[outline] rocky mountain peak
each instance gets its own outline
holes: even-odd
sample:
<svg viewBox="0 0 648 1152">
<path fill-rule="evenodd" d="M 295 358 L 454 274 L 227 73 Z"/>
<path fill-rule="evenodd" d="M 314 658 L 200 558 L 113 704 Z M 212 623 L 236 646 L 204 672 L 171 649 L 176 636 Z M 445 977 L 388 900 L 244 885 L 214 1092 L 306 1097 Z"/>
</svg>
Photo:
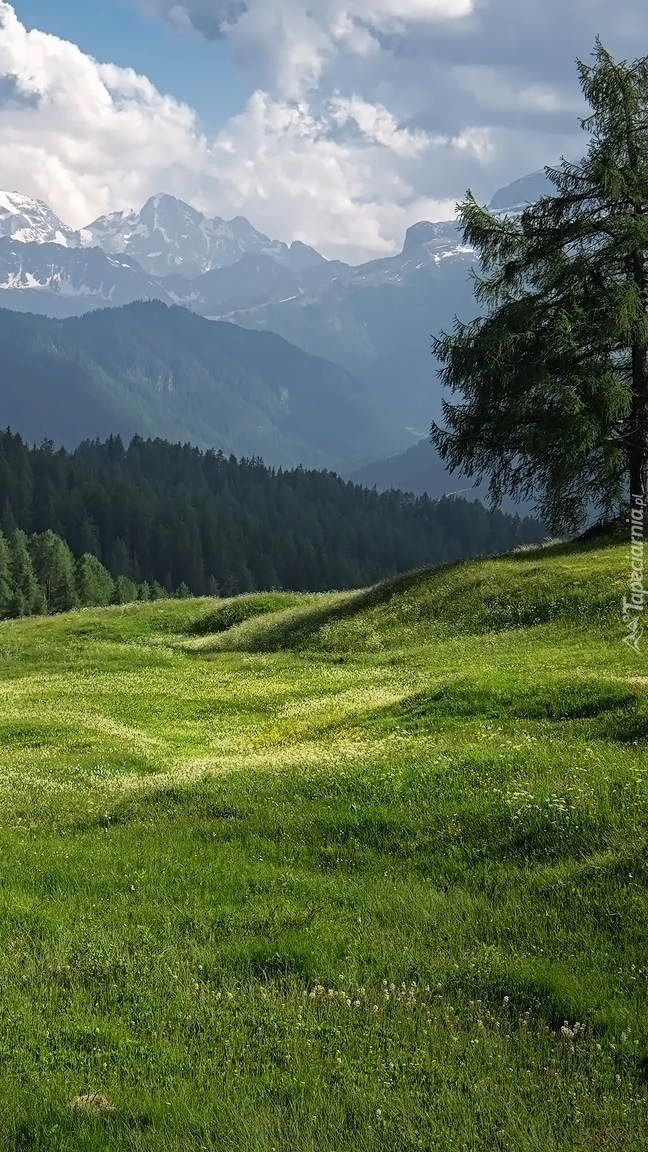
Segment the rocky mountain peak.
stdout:
<svg viewBox="0 0 648 1152">
<path fill-rule="evenodd" d="M 0 236 L 9 237 L 24 243 L 54 243 L 69 247 L 76 247 L 78 243 L 78 236 L 72 229 L 65 225 L 45 202 L 14 192 L 0 191 Z"/>
</svg>

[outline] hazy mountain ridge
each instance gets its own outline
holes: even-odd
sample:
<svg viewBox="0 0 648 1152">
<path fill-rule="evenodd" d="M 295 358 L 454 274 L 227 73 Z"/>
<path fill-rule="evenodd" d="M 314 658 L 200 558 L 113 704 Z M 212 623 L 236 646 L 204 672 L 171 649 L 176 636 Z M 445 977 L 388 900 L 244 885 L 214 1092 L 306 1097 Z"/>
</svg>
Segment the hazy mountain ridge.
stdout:
<svg viewBox="0 0 648 1152">
<path fill-rule="evenodd" d="M 246 218 L 239 216 L 228 221 L 217 217 L 210 219 L 190 205 L 168 194 L 160 193 L 150 198 L 139 212 L 118 211 L 100 217 L 82 229 L 75 230 L 65 224 L 45 202 L 16 192 L 0 191 L 0 235 L 24 243 L 54 243 L 67 248 L 99 248 L 108 255 L 123 255 L 135 259 L 147 275 L 161 277 L 181 270 L 189 278 L 234 264 L 246 254 L 267 255 L 296 272 L 326 261 L 316 250 L 298 240 L 291 244 L 271 239 L 253 227 Z"/>
<path fill-rule="evenodd" d="M 378 492 L 397 490 L 421 496 L 426 495 L 433 499 L 440 499 L 447 496 L 459 497 L 471 501 L 478 500 L 490 508 L 487 479 L 476 485 L 475 480 L 459 472 L 450 473 L 436 450 L 426 438 L 402 452 L 362 466 L 350 473 L 349 478 L 365 487 L 376 488 Z M 500 508 L 505 512 L 523 516 L 534 515 L 535 504 L 531 501 L 517 502 L 505 497 Z"/>
<path fill-rule="evenodd" d="M 210 219 L 190 205 L 169 195 L 161 193 L 150 198 L 139 212 L 117 212 L 99 218 L 79 232 L 79 243 L 85 246 L 98 246 L 108 253 L 123 253 L 136 259 L 149 275 L 162 276 L 180 271 L 189 278 L 232 265 L 247 254 L 267 255 L 296 271 L 325 260 L 315 250 L 297 241 L 291 245 L 271 239 L 254 228 L 245 218 L 240 216 L 228 221 L 217 217 Z"/>
<path fill-rule="evenodd" d="M 151 198 L 139 213 L 113 213 L 74 234 L 42 203 L 14 196 L 11 213 L 2 216 L 0 197 L 0 231 L 15 231 L 0 242 L 0 304 L 21 311 L 29 310 L 56 317 L 76 315 L 98 308 L 149 298 L 182 305 L 213 320 L 226 320 L 250 330 L 274 332 L 309 354 L 338 363 L 372 390 L 376 404 L 385 408 L 399 427 L 422 437 L 440 413 L 440 392 L 430 351 L 432 335 L 451 327 L 455 315 L 468 320 L 477 312 L 470 276 L 475 254 L 464 243 L 456 221 L 415 223 L 407 232 L 401 253 L 355 266 L 328 260 L 304 244 L 272 241 L 240 216 L 232 221 L 210 220 L 186 203 L 162 194 Z M 542 171 L 522 178 L 496 193 L 490 204 L 495 211 L 517 212 L 551 187 Z M 58 234 L 63 243 L 52 245 L 50 237 Z M 44 239 L 18 240 L 17 236 L 40 236 Z"/>
<path fill-rule="evenodd" d="M 146 275 L 138 263 L 127 256 L 111 256 L 98 249 L 69 248 L 59 243 L 22 242 L 3 236 L 0 240 L 0 304 L 19 311 L 42 312 L 55 318 L 77 315 L 94 307 L 106 307 L 123 305 L 138 299 L 155 298 L 171 303 L 172 298 L 160 282 Z"/>
<path fill-rule="evenodd" d="M 116 309 L 97 310 L 78 317 L 58 321 L 0 310 L 0 403 L 1 421 L 34 442 L 47 438 L 68 447 L 116 432 L 191 442 L 200 447 L 213 447 L 238 456 L 259 456 L 272 465 L 349 468 L 373 457 L 379 444 L 384 452 L 407 446 L 407 439 L 377 407 L 368 389 L 338 365 L 312 357 L 272 333 L 251 333 L 230 324 L 212 323 L 183 309 L 153 301 Z"/>
</svg>

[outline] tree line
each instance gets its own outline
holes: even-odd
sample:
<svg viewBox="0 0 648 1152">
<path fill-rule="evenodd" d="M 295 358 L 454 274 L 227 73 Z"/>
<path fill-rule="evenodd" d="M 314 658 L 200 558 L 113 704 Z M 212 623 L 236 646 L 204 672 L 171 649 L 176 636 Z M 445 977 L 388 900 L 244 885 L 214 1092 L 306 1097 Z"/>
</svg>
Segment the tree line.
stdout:
<svg viewBox="0 0 648 1152">
<path fill-rule="evenodd" d="M 480 503 L 457 499 L 432 500 L 397 492 L 379 493 L 345 481 L 332 472 L 270 469 L 259 458 L 238 460 L 220 453 L 136 436 L 127 447 L 118 436 L 82 444 L 76 451 L 55 450 L 51 443 L 31 447 L 18 434 L 0 432 L 0 529 L 13 541 L 18 529 L 36 539 L 28 548 L 35 564 L 40 544 L 35 543 L 49 530 L 65 544 L 78 564 L 92 556 L 112 578 L 163 590 L 168 594 L 185 586 L 194 595 L 232 595 L 259 590 L 315 591 L 359 587 L 418 566 L 502 551 L 543 538 L 543 527 L 533 519 L 488 512 Z"/>
<path fill-rule="evenodd" d="M 137 584 L 122 574 L 114 578 L 96 556 L 86 553 L 76 560 L 65 541 L 48 529 L 44 533 L 28 535 L 21 529 L 17 529 L 8 537 L 0 530 L 0 615 L 1 619 L 62 612 L 80 607 L 101 606 L 164 598 L 168 592 L 157 582 Z M 184 586 L 176 591 L 177 596 L 189 595 L 189 590 Z"/>
</svg>

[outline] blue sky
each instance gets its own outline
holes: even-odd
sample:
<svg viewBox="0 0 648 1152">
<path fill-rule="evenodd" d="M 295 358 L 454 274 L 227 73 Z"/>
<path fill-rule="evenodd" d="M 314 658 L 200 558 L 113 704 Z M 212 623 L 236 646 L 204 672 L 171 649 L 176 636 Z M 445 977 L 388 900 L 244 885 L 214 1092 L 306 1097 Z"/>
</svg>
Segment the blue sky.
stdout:
<svg viewBox="0 0 648 1152">
<path fill-rule="evenodd" d="M 246 87 L 231 61 L 229 47 L 225 41 L 208 41 L 196 32 L 180 32 L 159 16 L 145 14 L 138 6 L 125 0 L 14 0 L 13 6 L 18 16 L 27 27 L 49 32 L 78 44 L 84 52 L 100 60 L 134 68 L 149 77 L 161 91 L 169 92 L 194 107 L 208 130 L 216 131 L 233 115 L 242 110 L 247 96 Z"/>
<path fill-rule="evenodd" d="M 138 208 L 160 190 L 180 197 L 213 217 L 243 215 L 269 236 L 311 244 L 326 255 L 355 262 L 399 251 L 407 228 L 420 220 L 448 220 L 468 187 L 486 204 L 500 186 L 566 156 L 577 160 L 587 145 L 578 121 L 585 112 L 574 61 L 588 58 L 597 34 L 619 59 L 648 53 L 648 0 L 0 0 L 0 181 L 6 188 L 46 200 L 64 221 L 77 228 L 110 211 Z"/>
</svg>

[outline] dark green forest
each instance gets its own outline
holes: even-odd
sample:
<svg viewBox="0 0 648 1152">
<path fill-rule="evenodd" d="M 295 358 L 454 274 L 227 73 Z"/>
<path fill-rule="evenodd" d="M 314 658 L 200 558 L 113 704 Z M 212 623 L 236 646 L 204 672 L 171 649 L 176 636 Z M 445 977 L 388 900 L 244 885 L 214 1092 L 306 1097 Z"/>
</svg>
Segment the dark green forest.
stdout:
<svg viewBox="0 0 648 1152">
<path fill-rule="evenodd" d="M 169 593 L 185 585 L 193 595 L 229 595 L 258 590 L 314 591 L 360 587 L 417 566 L 509 550 L 519 544 L 541 540 L 545 531 L 537 521 L 487 511 L 480 503 L 450 498 L 437 501 L 393 491 L 382 494 L 342 480 L 332 472 L 270 469 L 259 459 L 241 459 L 189 446 L 135 437 L 127 447 L 119 437 L 85 443 L 73 451 L 55 450 L 49 441 L 36 448 L 9 431 L 0 434 L 0 528 L 10 540 L 18 528 L 30 536 L 52 531 L 65 542 L 76 559 L 91 554 L 115 577 L 159 587 Z"/>
</svg>

